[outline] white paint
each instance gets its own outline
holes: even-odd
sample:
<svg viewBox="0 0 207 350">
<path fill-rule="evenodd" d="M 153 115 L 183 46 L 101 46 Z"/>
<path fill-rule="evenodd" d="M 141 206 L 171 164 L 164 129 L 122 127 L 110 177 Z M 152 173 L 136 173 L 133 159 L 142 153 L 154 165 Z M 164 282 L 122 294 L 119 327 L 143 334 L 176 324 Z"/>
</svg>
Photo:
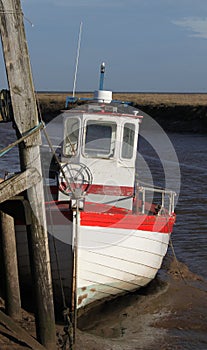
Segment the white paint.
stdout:
<svg viewBox="0 0 207 350">
<path fill-rule="evenodd" d="M 150 232 L 138 230 L 132 230 L 113 228 L 91 227 L 81 226 L 79 238 L 78 261 L 78 300 L 83 302 L 77 304 L 79 308 L 97 300 L 135 290 L 147 284 L 154 278 L 162 263 L 163 258 L 166 254 L 170 235 L 156 232 Z M 66 292 L 70 293 L 72 255 L 71 250 L 72 234 L 71 225 L 58 225 L 53 227 L 52 234 L 54 235 L 55 241 L 63 283 Z M 29 271 L 29 267 L 28 252 L 26 236 L 26 230 L 24 226 L 16 226 L 20 274 L 28 279 Z M 54 284 L 59 287 L 57 264 L 54 252 L 53 236 L 50 233 L 49 237 L 53 280 Z"/>
<path fill-rule="evenodd" d="M 81 307 L 95 300 L 102 299 L 103 296 L 109 296 L 135 290 L 148 283 L 153 279 L 160 268 L 164 257 L 167 251 L 169 239 L 170 235 L 161 233 L 136 230 L 132 230 L 122 229 L 85 227 L 81 226 L 79 242 L 80 246 L 78 254 L 79 258 L 78 267 L 78 298 L 82 295 L 86 295 L 86 289 L 89 293 L 87 298 L 79 299 L 83 301 L 77 307 Z"/>
<path fill-rule="evenodd" d="M 94 100 L 97 100 L 98 102 L 109 103 L 112 101 L 112 91 L 102 90 L 97 90 L 95 91 L 94 92 Z"/>
</svg>

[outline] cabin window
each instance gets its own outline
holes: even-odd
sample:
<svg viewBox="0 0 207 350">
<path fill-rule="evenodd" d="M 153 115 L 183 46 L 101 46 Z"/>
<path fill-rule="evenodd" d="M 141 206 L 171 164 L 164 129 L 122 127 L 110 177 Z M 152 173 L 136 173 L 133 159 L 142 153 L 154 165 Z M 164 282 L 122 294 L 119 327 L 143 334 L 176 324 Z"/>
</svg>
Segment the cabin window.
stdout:
<svg viewBox="0 0 207 350">
<path fill-rule="evenodd" d="M 77 118 L 69 118 L 65 120 L 64 137 L 64 145 L 63 152 L 65 156 L 67 156 L 71 157 L 76 155 L 77 154 L 79 138 L 79 130 L 80 126 L 79 119 Z"/>
<path fill-rule="evenodd" d="M 125 123 L 124 126 L 123 135 L 122 148 L 121 153 L 121 157 L 125 159 L 131 159 L 133 156 L 134 145 L 135 131 L 135 125 L 131 123 Z"/>
<path fill-rule="evenodd" d="M 110 158 L 114 156 L 115 148 L 116 135 L 116 131 L 117 127 L 115 122 L 106 122 L 92 121 L 88 121 L 86 126 L 85 137 L 85 147 L 84 152 L 85 156 L 89 157 L 102 158 Z"/>
</svg>

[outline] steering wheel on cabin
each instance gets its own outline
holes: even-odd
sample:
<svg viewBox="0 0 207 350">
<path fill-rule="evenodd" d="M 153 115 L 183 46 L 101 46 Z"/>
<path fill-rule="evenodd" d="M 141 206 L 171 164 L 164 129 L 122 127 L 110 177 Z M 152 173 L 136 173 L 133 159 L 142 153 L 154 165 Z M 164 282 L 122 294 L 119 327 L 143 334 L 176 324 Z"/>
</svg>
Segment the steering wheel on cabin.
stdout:
<svg viewBox="0 0 207 350">
<path fill-rule="evenodd" d="M 59 190 L 64 194 L 68 196 L 70 196 L 74 193 L 79 192 L 80 196 L 87 192 L 89 188 L 92 183 L 93 178 L 92 174 L 90 170 L 86 165 L 81 163 L 76 164 L 72 164 L 68 163 L 64 165 L 63 164 L 59 177 Z"/>
</svg>

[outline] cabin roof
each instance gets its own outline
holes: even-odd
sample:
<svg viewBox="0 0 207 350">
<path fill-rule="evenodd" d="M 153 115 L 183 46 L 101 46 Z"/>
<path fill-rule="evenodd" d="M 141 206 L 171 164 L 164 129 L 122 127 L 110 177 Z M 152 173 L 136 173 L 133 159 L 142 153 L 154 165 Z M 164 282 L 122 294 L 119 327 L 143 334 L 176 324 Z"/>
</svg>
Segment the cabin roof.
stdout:
<svg viewBox="0 0 207 350">
<path fill-rule="evenodd" d="M 128 117 L 136 119 L 142 119 L 143 117 L 144 116 L 139 113 L 142 111 L 140 111 L 135 108 L 124 103 L 120 103 L 112 102 L 109 104 L 95 102 L 93 103 L 91 102 L 86 104 L 80 105 L 75 108 L 69 110 L 65 110 L 64 113 L 72 114 L 76 113 L 87 114 L 87 113 L 91 115 L 92 114 L 109 115 L 113 116 Z"/>
</svg>

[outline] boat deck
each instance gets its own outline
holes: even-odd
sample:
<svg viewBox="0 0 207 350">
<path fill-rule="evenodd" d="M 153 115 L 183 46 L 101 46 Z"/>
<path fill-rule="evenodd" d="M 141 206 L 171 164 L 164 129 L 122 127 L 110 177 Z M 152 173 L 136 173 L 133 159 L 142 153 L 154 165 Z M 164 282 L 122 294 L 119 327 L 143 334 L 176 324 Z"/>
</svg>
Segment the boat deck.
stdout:
<svg viewBox="0 0 207 350">
<path fill-rule="evenodd" d="M 80 222 L 82 226 L 92 226 L 103 227 L 120 228 L 130 230 L 138 230 L 168 233 L 172 232 L 173 225 L 175 221 L 175 214 L 170 215 L 165 212 L 156 215 L 155 206 L 151 205 L 150 207 L 151 211 L 143 214 L 140 212 L 135 213 L 134 211 L 105 204 L 97 203 L 86 202 L 84 206 L 84 210 L 80 210 Z M 62 224 L 59 221 L 59 217 L 61 218 L 58 214 L 59 212 L 71 221 L 72 221 L 72 212 L 69 201 L 56 201 L 52 202 L 47 202 L 46 205 L 48 224 L 50 221 L 50 214 L 53 213 L 53 224 Z"/>
</svg>

